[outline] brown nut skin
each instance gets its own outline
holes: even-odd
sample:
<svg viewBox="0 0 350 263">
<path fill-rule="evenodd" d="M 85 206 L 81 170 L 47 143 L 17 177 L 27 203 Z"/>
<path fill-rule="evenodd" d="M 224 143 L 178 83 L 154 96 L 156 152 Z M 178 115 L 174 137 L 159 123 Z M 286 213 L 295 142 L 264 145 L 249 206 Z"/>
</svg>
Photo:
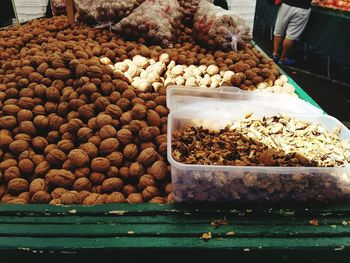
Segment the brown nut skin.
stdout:
<svg viewBox="0 0 350 263">
<path fill-rule="evenodd" d="M 75 175 L 71 172 L 67 170 L 61 169 L 52 169 L 46 174 L 45 179 L 50 183 L 53 185 L 64 187 L 71 186 L 75 179 Z"/>
<path fill-rule="evenodd" d="M 122 129 L 117 132 L 117 137 L 122 144 L 126 144 L 131 143 L 133 139 L 133 135 L 131 131 L 127 129 Z"/>
<path fill-rule="evenodd" d="M 161 119 L 159 115 L 156 111 L 152 110 L 148 110 L 147 113 L 147 121 L 150 127 L 151 126 L 155 126 L 160 127 L 161 123 Z"/>
<path fill-rule="evenodd" d="M 99 151 L 101 155 L 106 155 L 116 151 L 119 149 L 120 143 L 118 139 L 116 138 L 110 138 L 103 140 L 100 144 L 100 149 Z"/>
<path fill-rule="evenodd" d="M 29 185 L 28 181 L 22 178 L 14 178 L 8 182 L 7 188 L 9 193 L 17 194 L 23 192 L 27 191 L 29 187 Z"/>
<path fill-rule="evenodd" d="M 95 157 L 91 162 L 91 169 L 94 171 L 103 173 L 108 171 L 111 165 L 109 160 L 107 158 L 101 157 Z"/>
<path fill-rule="evenodd" d="M 137 161 L 143 165 L 148 166 L 152 165 L 158 158 L 158 153 L 152 148 L 145 148 L 140 154 L 137 159 Z"/>
<path fill-rule="evenodd" d="M 130 170 L 130 176 L 134 178 L 138 178 L 144 173 L 144 169 L 142 165 L 140 163 L 136 162 L 135 162 L 131 164 L 129 168 Z"/>
<path fill-rule="evenodd" d="M 30 183 L 29 187 L 29 191 L 30 195 L 32 195 L 37 192 L 40 191 L 47 191 L 48 189 L 48 182 L 45 180 L 41 178 L 36 178 Z"/>
<path fill-rule="evenodd" d="M 83 205 L 89 205 L 104 204 L 108 196 L 103 194 L 93 193 L 90 194 L 90 195 L 86 197 L 83 201 Z"/>
<path fill-rule="evenodd" d="M 51 196 L 45 191 L 40 190 L 40 191 L 34 193 L 31 198 L 31 203 L 36 204 L 48 204 L 51 200 Z"/>
<path fill-rule="evenodd" d="M 167 171 L 168 171 L 166 163 L 162 161 L 157 161 L 153 163 L 153 164 L 149 169 L 149 173 L 153 175 L 158 181 L 161 181 L 165 179 L 167 175 Z"/>
<path fill-rule="evenodd" d="M 12 166 L 5 170 L 5 171 L 3 175 L 4 180 L 7 182 L 8 182 L 13 179 L 17 178 L 21 178 L 19 177 L 21 176 L 19 168 L 15 166 Z"/>
<path fill-rule="evenodd" d="M 142 190 L 149 186 L 156 186 L 157 183 L 156 180 L 153 175 L 147 174 L 142 175 L 139 179 L 138 187 L 141 191 Z"/>
<path fill-rule="evenodd" d="M 80 204 L 82 200 L 80 200 L 78 193 L 69 192 L 63 193 L 61 197 L 60 196 L 61 204 L 68 205 Z"/>
<path fill-rule="evenodd" d="M 123 194 L 119 192 L 111 192 L 113 193 L 109 194 L 105 202 L 106 204 L 111 203 L 126 203 L 126 200 Z"/>
<path fill-rule="evenodd" d="M 148 201 L 148 203 L 157 204 L 163 204 L 167 203 L 167 202 L 166 198 L 157 196 L 158 197 L 155 197 Z"/>
<path fill-rule="evenodd" d="M 106 158 L 110 161 L 111 165 L 119 168 L 121 165 L 124 159 L 124 157 L 122 153 L 118 151 L 114 151 L 116 152 L 113 152 L 106 156 Z"/>
<path fill-rule="evenodd" d="M 111 125 L 106 125 L 102 127 L 101 126 L 100 132 L 100 136 L 102 140 L 104 140 L 110 138 L 115 138 L 117 136 L 117 132 L 115 128 Z"/>
<path fill-rule="evenodd" d="M 46 160 L 48 161 L 50 165 L 54 167 L 58 167 L 62 165 L 66 160 L 67 158 L 66 154 L 62 151 L 58 149 L 53 149 L 49 151 L 46 156 Z"/>
<path fill-rule="evenodd" d="M 85 177 L 81 177 L 81 178 L 76 179 L 74 183 L 73 184 L 73 188 L 74 190 L 79 192 L 82 191 L 90 191 L 92 186 L 92 185 L 89 179 Z"/>
<path fill-rule="evenodd" d="M 121 190 L 122 186 L 123 186 L 123 182 L 120 178 L 114 177 L 112 178 L 107 178 L 107 179 L 103 181 L 102 186 L 102 192 L 109 193 Z"/>
<path fill-rule="evenodd" d="M 143 203 L 143 199 L 141 194 L 139 193 L 132 193 L 127 197 L 127 201 L 129 204 L 142 203 Z"/>
<path fill-rule="evenodd" d="M 80 168 L 85 166 L 89 164 L 90 160 L 88 154 L 84 151 L 80 149 L 74 149 L 70 151 L 68 155 L 68 159 L 75 167 Z"/>
<path fill-rule="evenodd" d="M 138 153 L 138 148 L 136 144 L 127 144 L 124 148 L 123 150 L 124 158 L 128 160 L 135 160 L 137 158 L 139 151 Z"/>
<path fill-rule="evenodd" d="M 147 186 L 142 192 L 142 197 L 144 201 L 148 201 L 153 198 L 159 195 L 160 193 L 157 187 L 155 186 Z"/>
<path fill-rule="evenodd" d="M 17 155 L 26 150 L 28 150 L 29 146 L 29 143 L 27 141 L 23 140 L 16 140 L 9 144 L 9 148 L 12 153 Z"/>
<path fill-rule="evenodd" d="M 59 188 L 55 188 L 51 193 L 51 198 L 54 199 L 59 199 L 62 195 L 63 194 L 67 192 L 68 192 L 68 190 L 64 188 L 58 187 Z"/>
<path fill-rule="evenodd" d="M 95 144 L 94 144 L 90 142 L 86 142 L 88 143 L 81 144 L 78 148 L 82 150 L 88 155 L 89 159 L 93 159 L 93 158 L 97 157 L 98 153 L 98 149 Z"/>
</svg>

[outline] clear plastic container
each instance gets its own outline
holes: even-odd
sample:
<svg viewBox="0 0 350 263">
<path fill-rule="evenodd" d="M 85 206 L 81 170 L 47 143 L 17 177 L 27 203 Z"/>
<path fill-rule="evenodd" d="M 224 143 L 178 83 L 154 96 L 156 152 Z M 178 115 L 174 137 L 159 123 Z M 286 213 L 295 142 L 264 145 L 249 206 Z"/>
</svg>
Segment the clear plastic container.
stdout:
<svg viewBox="0 0 350 263">
<path fill-rule="evenodd" d="M 258 118 L 284 113 L 296 118 L 314 123 L 319 123 L 329 131 L 337 127 L 341 128 L 340 139 L 345 140 L 350 140 L 350 131 L 338 120 L 328 115 L 322 113 L 317 108 L 306 104 L 301 100 L 278 95 L 269 95 L 254 94 L 253 98 L 247 94 L 234 93 L 222 95 L 226 92 L 216 92 L 216 99 L 212 91 L 204 92 L 199 90 L 196 97 L 196 91 L 192 89 L 170 88 L 167 94 L 167 101 L 170 112 L 168 119 L 168 159 L 171 165 L 174 200 L 178 202 L 192 202 L 199 201 L 222 202 L 283 202 L 350 201 L 350 167 L 336 167 L 332 168 L 312 167 L 248 167 L 208 165 L 188 165 L 175 161 L 171 154 L 171 139 L 173 130 L 184 129 L 189 125 L 201 126 L 212 129 L 223 128 L 234 120 L 244 117 L 246 113 L 251 112 Z M 271 97 L 275 97 L 276 102 L 269 101 Z"/>
</svg>

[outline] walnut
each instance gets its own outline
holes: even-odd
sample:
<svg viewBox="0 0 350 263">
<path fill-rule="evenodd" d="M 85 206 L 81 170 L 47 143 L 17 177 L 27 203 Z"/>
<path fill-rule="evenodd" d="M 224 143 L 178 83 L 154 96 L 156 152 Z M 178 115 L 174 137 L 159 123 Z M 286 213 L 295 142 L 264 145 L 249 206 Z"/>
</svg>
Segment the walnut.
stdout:
<svg viewBox="0 0 350 263">
<path fill-rule="evenodd" d="M 16 205 L 21 204 L 27 204 L 28 202 L 28 201 L 22 198 L 15 198 L 10 200 L 6 203 L 9 204 L 18 204 Z"/>
<path fill-rule="evenodd" d="M 120 142 L 124 144 L 128 144 L 128 143 L 132 142 L 133 138 L 133 135 L 131 131 L 127 129 L 122 129 L 117 132 L 117 137 L 120 141 Z"/>
<path fill-rule="evenodd" d="M 18 168 L 20 169 L 21 173 L 26 174 L 30 174 L 34 172 L 34 163 L 29 159 L 21 159 L 18 163 Z"/>
<path fill-rule="evenodd" d="M 131 103 L 130 102 L 128 99 L 124 98 L 120 98 L 117 102 L 116 105 L 124 112 L 128 111 L 130 108 Z"/>
<path fill-rule="evenodd" d="M 91 168 L 93 171 L 100 172 L 107 172 L 109 169 L 111 165 L 109 160 L 107 158 L 99 157 L 95 157 L 91 162 Z"/>
<path fill-rule="evenodd" d="M 158 158 L 158 155 L 156 151 L 152 148 L 147 148 L 143 150 L 137 158 L 137 161 L 143 165 L 148 166 L 152 165 Z"/>
<path fill-rule="evenodd" d="M 75 148 L 75 146 L 73 142 L 73 141 L 65 139 L 60 141 L 57 144 L 57 148 L 61 150 L 62 151 L 67 154 L 68 153 Z"/>
<path fill-rule="evenodd" d="M 24 109 L 20 110 L 17 114 L 17 119 L 18 123 L 20 123 L 24 121 L 32 121 L 33 119 L 33 113 L 37 113 L 38 111 L 39 110 L 34 107 L 33 111 Z M 39 106 L 41 105 L 36 105 Z M 42 108 L 45 110 L 43 107 Z"/>
<path fill-rule="evenodd" d="M 5 181 L 9 181 L 13 179 L 21 177 L 20 176 L 20 172 L 19 168 L 15 166 L 12 166 L 8 168 L 4 171 L 3 178 L 4 176 Z"/>
<path fill-rule="evenodd" d="M 79 149 L 80 149 L 86 153 L 90 159 L 92 159 L 96 157 L 97 157 L 98 153 L 98 148 L 95 146 L 96 145 L 90 142 L 86 142 L 88 143 L 81 144 L 79 147 Z"/>
<path fill-rule="evenodd" d="M 67 170 L 61 169 L 52 169 L 46 174 L 45 179 L 50 183 L 54 185 L 63 187 L 72 185 L 75 179 L 75 175 L 71 172 Z"/>
<path fill-rule="evenodd" d="M 129 160 L 133 160 L 137 158 L 139 152 L 138 149 L 137 145 L 133 144 L 128 144 L 124 147 L 123 152 L 125 159 Z"/>
<path fill-rule="evenodd" d="M 148 203 L 159 204 L 164 204 L 168 202 L 167 199 L 166 199 L 162 197 L 156 197 L 152 198 L 152 199 L 148 201 Z M 168 201 L 171 202 L 173 201 Z"/>
<path fill-rule="evenodd" d="M 139 203 L 143 203 L 143 199 L 141 194 L 139 193 L 131 193 L 127 198 L 127 202 L 130 204 Z"/>
<path fill-rule="evenodd" d="M 118 150 L 120 144 L 118 139 L 116 138 L 109 138 L 104 140 L 103 140 L 100 145 L 100 154 L 105 155 L 106 155 L 113 152 Z"/>
<path fill-rule="evenodd" d="M 36 178 L 30 183 L 29 187 L 29 191 L 30 195 L 34 195 L 33 194 L 39 191 L 47 191 L 48 189 L 48 182 L 41 178 Z"/>
<path fill-rule="evenodd" d="M 88 154 L 84 151 L 80 149 L 74 149 L 69 152 L 68 157 L 69 160 L 75 167 L 80 168 L 86 166 L 90 161 Z"/>
<path fill-rule="evenodd" d="M 142 119 L 146 116 L 147 108 L 145 105 L 141 104 L 135 104 L 132 109 L 131 112 L 133 119 Z"/>
<path fill-rule="evenodd" d="M 77 136 L 79 140 L 79 141 L 84 142 L 86 142 L 89 138 L 93 136 L 93 130 L 87 127 L 84 127 L 80 128 L 77 132 Z"/>
<path fill-rule="evenodd" d="M 136 97 L 136 95 L 133 89 L 129 88 L 130 89 L 126 89 L 122 94 L 122 97 L 128 99 L 130 101 Z"/>
<path fill-rule="evenodd" d="M 112 192 L 121 190 L 121 189 L 123 185 L 123 181 L 119 178 L 116 177 L 112 178 L 107 178 L 107 179 L 103 181 L 102 186 L 102 191 L 105 192 L 110 193 Z"/>
<path fill-rule="evenodd" d="M 47 147 L 48 143 L 48 142 L 44 137 L 38 136 L 32 139 L 32 145 L 35 150 L 41 152 Z"/>
<path fill-rule="evenodd" d="M 66 154 L 62 151 L 58 149 L 53 149 L 46 155 L 46 159 L 50 164 L 50 165 L 54 167 L 58 167 L 62 165 L 63 163 L 67 158 Z"/>
<path fill-rule="evenodd" d="M 130 171 L 129 167 L 124 166 L 126 167 L 121 167 L 119 170 L 119 177 L 123 178 L 124 179 L 129 179 L 130 177 Z"/>
<path fill-rule="evenodd" d="M 0 164 L 0 171 L 3 172 L 9 168 L 13 166 L 17 166 L 17 161 L 14 159 L 9 159 L 2 161 Z"/>
<path fill-rule="evenodd" d="M 45 191 L 44 191 L 41 190 L 34 193 L 31 198 L 31 203 L 36 204 L 46 204 L 50 202 L 51 200 L 50 194 L 49 194 Z"/>
<path fill-rule="evenodd" d="M 111 125 L 107 125 L 103 126 L 100 130 L 100 136 L 102 139 L 102 140 L 110 138 L 115 138 L 117 134 L 117 132 L 115 128 Z"/>
<path fill-rule="evenodd" d="M 126 124 L 130 123 L 133 119 L 132 112 L 130 111 L 126 111 L 128 112 L 125 112 L 121 115 L 120 120 L 122 124 Z"/>
<path fill-rule="evenodd" d="M 3 148 L 1 149 L 8 147 L 13 141 L 13 139 L 11 138 L 12 137 L 4 134 L 0 134 L 0 148 Z"/>
<path fill-rule="evenodd" d="M 161 124 L 161 120 L 159 115 L 156 111 L 152 110 L 148 110 L 147 113 L 147 120 L 149 125 L 151 126 L 155 126 L 159 127 Z"/>
<path fill-rule="evenodd" d="M 29 185 L 28 181 L 22 178 L 13 178 L 15 179 L 11 179 L 8 183 L 7 190 L 8 188 L 9 193 L 14 193 L 14 194 L 23 192 L 28 190 L 29 186 Z"/>
<path fill-rule="evenodd" d="M 29 143 L 27 141 L 23 140 L 16 140 L 9 144 L 9 148 L 12 153 L 17 155 L 26 150 L 29 148 Z"/>
<path fill-rule="evenodd" d="M 106 156 L 106 157 L 110 162 L 112 166 L 120 167 L 121 163 L 122 164 L 124 157 L 122 153 L 117 151 L 113 152 Z"/>
<path fill-rule="evenodd" d="M 74 118 L 70 120 L 69 121 L 67 124 L 67 131 L 74 133 L 78 131 L 78 130 L 84 126 L 84 124 L 82 120 L 75 118 Z"/>
<path fill-rule="evenodd" d="M 86 197 L 83 201 L 83 205 L 91 205 L 100 204 L 104 204 L 108 196 L 96 193 L 91 193 L 90 195 Z"/>
<path fill-rule="evenodd" d="M 84 167 L 82 168 L 76 169 L 74 173 L 76 177 L 76 178 L 87 177 L 90 173 L 90 168 L 88 167 Z"/>
<path fill-rule="evenodd" d="M 138 187 L 141 191 L 142 190 L 149 186 L 156 186 L 156 181 L 153 175 L 147 174 L 142 175 L 139 179 Z"/>
<path fill-rule="evenodd" d="M 40 115 L 39 115 L 35 117 L 33 121 L 36 127 L 40 129 L 45 129 L 47 128 L 49 124 L 49 120 L 46 116 Z"/>
<path fill-rule="evenodd" d="M 27 203 L 31 202 L 30 201 L 30 195 L 28 191 L 24 192 L 23 192 L 18 195 L 18 198 L 24 199 L 26 202 Z"/>
<path fill-rule="evenodd" d="M 63 194 L 69 191 L 67 189 L 58 187 L 59 188 L 55 188 L 51 193 L 51 198 L 53 199 L 57 199 L 57 198 L 59 199 L 62 195 Z"/>
<path fill-rule="evenodd" d="M 123 113 L 123 111 L 119 106 L 110 104 L 110 105 L 107 106 L 105 110 L 105 113 L 109 115 L 114 119 L 119 119 L 120 117 Z"/>
<path fill-rule="evenodd" d="M 47 161 L 43 161 L 41 162 L 36 166 L 34 170 L 34 174 L 36 177 L 40 177 L 44 176 L 48 173 L 51 168 L 49 163 Z"/>
<path fill-rule="evenodd" d="M 166 107 L 159 105 L 155 108 L 155 110 L 161 117 L 165 117 L 168 116 L 169 112 L 169 111 Z"/>
<path fill-rule="evenodd" d="M 129 170 L 130 168 L 130 176 L 133 177 L 137 178 L 141 176 L 144 172 L 144 168 L 143 167 L 140 163 L 136 162 L 135 162 L 131 164 Z"/>
<path fill-rule="evenodd" d="M 150 174 L 152 174 L 157 180 L 161 181 L 165 179 L 167 174 L 167 164 L 162 161 L 157 161 L 155 162 L 154 162 L 152 166 L 151 166 L 149 170 Z"/>
<path fill-rule="evenodd" d="M 96 119 L 97 126 L 100 128 L 106 125 L 110 125 L 112 122 L 112 117 L 109 115 L 101 113 L 101 114 L 98 115 Z"/>
<path fill-rule="evenodd" d="M 64 193 L 60 196 L 61 204 L 68 205 L 72 205 L 81 203 L 80 197 L 79 197 L 78 193 L 68 192 Z"/>
<path fill-rule="evenodd" d="M 106 204 L 109 203 L 126 203 L 126 200 L 123 194 L 119 192 L 111 192 L 113 193 L 109 194 L 105 202 Z"/>
<path fill-rule="evenodd" d="M 84 101 L 81 101 L 81 105 L 72 105 L 73 100 L 71 100 L 70 103 L 70 108 L 74 108 L 72 109 L 78 108 L 79 117 L 84 120 L 88 120 L 95 116 L 95 112 L 92 106 L 90 105 L 84 105 Z"/>
<path fill-rule="evenodd" d="M 169 183 L 165 186 L 164 191 L 165 189 L 165 193 L 170 194 L 172 192 L 173 186 L 172 188 L 172 183 Z"/>
<path fill-rule="evenodd" d="M 61 205 L 61 200 L 58 198 L 54 198 L 56 199 L 52 199 L 49 203 L 51 205 Z"/>
</svg>

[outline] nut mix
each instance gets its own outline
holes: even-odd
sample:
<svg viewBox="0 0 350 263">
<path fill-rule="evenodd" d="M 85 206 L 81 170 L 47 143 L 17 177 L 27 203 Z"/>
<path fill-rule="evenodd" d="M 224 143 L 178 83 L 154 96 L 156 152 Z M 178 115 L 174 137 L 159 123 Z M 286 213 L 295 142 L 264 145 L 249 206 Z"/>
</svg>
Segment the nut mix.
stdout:
<svg viewBox="0 0 350 263">
<path fill-rule="evenodd" d="M 349 166 L 349 159 L 350 147 L 347 141 L 341 141 L 339 137 L 340 129 L 336 128 L 333 132 L 329 132 L 319 124 L 313 124 L 283 115 L 255 119 L 251 114 L 247 114 L 245 118 L 234 122 L 221 130 L 211 130 L 201 127 L 190 126 L 183 130 L 175 130 L 172 135 L 172 156 L 176 161 L 193 165 L 223 165 L 243 167 L 248 166 L 310 167 L 340 167 Z M 179 170 L 174 194 L 178 200 L 186 199 L 198 201 L 210 200 L 215 201 L 235 200 L 246 201 L 278 201 L 337 200 L 345 196 L 350 197 L 350 188 L 346 182 L 350 179 L 349 174 L 329 173 L 290 173 L 274 174 L 267 171 L 255 172 L 249 172 L 240 170 L 225 172 L 206 172 L 199 169 L 190 174 L 183 176 Z"/>
<path fill-rule="evenodd" d="M 142 202 L 161 203 L 173 201 L 169 164 L 166 159 L 167 146 L 166 139 L 168 109 L 165 100 L 165 77 L 175 78 L 169 68 L 175 68 L 176 77 L 194 77 L 185 69 L 189 67 L 194 74 L 200 74 L 198 69 L 213 77 L 219 74 L 225 80 L 234 72 L 230 80 L 232 85 L 245 89 L 266 89 L 285 84 L 285 79 L 279 76 L 277 66 L 269 59 L 264 58 L 250 43 L 243 50 L 227 52 L 207 50 L 195 44 L 191 36 L 191 29 L 180 26 L 181 32 L 173 48 L 165 49 L 157 45 L 147 46 L 139 42 L 125 41 L 108 31 L 77 24 L 70 26 L 64 16 L 40 19 L 0 31 L 0 203 L 18 203 L 83 204 L 87 205 L 118 202 L 138 203 Z"/>
</svg>

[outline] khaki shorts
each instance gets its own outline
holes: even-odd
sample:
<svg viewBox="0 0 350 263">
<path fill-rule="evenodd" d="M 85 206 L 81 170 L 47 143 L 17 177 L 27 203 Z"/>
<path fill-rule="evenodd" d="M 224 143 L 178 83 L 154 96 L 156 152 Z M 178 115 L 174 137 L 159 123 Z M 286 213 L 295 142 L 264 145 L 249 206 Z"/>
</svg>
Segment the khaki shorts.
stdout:
<svg viewBox="0 0 350 263">
<path fill-rule="evenodd" d="M 293 7 L 283 3 L 279 9 L 277 18 L 275 26 L 274 35 L 277 36 L 286 36 L 287 39 L 298 41 L 306 26 L 310 17 L 311 9 L 302 9 L 304 8 Z"/>
</svg>

